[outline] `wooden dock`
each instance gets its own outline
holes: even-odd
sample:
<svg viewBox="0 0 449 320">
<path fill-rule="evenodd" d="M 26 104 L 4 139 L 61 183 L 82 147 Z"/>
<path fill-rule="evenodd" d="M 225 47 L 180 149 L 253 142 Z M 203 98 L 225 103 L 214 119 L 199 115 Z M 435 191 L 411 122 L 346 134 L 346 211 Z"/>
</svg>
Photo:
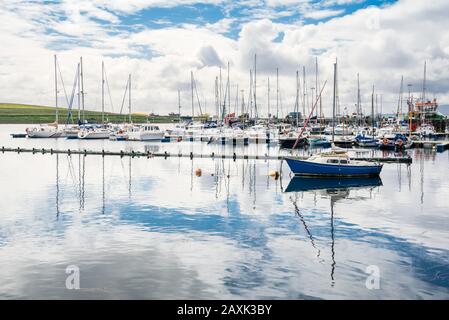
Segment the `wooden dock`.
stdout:
<svg viewBox="0 0 449 320">
<path fill-rule="evenodd" d="M 1 153 L 10 152 L 21 153 L 44 154 L 63 154 L 72 155 L 70 154 L 92 155 L 130 157 L 143 157 L 150 158 L 159 157 L 166 158 L 170 157 L 187 158 L 193 159 L 194 158 L 229 159 L 242 159 L 265 160 L 283 160 L 285 156 L 281 155 L 274 156 L 265 154 L 266 155 L 237 155 L 236 153 L 230 154 L 216 154 L 213 152 L 208 154 L 186 153 L 151 152 L 149 151 L 144 152 L 136 151 L 123 151 L 89 150 L 85 149 L 81 150 L 77 149 L 55 149 L 21 148 L 1 147 Z M 357 157 L 350 159 L 357 160 L 370 161 L 388 163 L 412 163 L 412 157 Z M 301 159 L 306 159 L 306 157 L 297 157 Z"/>
</svg>

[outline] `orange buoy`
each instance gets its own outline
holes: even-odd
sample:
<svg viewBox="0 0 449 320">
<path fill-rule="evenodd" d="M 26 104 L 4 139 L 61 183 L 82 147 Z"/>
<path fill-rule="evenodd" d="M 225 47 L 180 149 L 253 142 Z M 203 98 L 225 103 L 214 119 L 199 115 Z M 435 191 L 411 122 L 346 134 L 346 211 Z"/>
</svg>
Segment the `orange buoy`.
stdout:
<svg viewBox="0 0 449 320">
<path fill-rule="evenodd" d="M 198 167 L 195 171 L 195 175 L 198 177 L 200 177 L 202 174 L 202 170 L 199 168 Z"/>
</svg>

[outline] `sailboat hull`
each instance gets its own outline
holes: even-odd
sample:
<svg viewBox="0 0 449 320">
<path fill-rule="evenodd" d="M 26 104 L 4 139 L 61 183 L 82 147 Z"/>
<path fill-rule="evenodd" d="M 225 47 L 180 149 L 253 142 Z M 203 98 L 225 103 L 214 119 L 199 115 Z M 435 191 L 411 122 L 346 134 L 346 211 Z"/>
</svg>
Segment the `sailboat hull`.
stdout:
<svg viewBox="0 0 449 320">
<path fill-rule="evenodd" d="M 330 164 L 311 162 L 313 161 L 302 160 L 295 158 L 287 158 L 285 159 L 291 170 L 295 175 L 302 176 L 323 176 L 346 177 L 364 177 L 377 176 L 381 173 L 382 165 L 348 165 Z"/>
</svg>

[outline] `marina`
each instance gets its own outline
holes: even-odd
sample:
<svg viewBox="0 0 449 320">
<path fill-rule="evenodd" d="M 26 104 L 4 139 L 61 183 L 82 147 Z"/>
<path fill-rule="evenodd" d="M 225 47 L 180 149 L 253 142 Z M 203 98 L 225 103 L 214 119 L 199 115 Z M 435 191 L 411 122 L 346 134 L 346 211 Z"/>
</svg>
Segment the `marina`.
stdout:
<svg viewBox="0 0 449 320">
<path fill-rule="evenodd" d="M 2 297 L 122 298 L 126 297 L 167 298 L 265 298 L 279 297 L 293 299 L 300 297 L 319 298 L 446 298 L 449 294 L 449 283 L 444 275 L 447 271 L 446 205 L 444 201 L 449 185 L 439 177 L 448 174 L 448 152 L 417 148 L 406 151 L 413 163 L 386 163 L 378 178 L 319 178 L 293 177 L 287 165 L 277 158 L 280 153 L 288 157 L 289 152 L 266 144 L 251 144 L 247 146 L 215 145 L 199 141 L 155 142 L 67 139 L 15 139 L 8 134 L 22 125 L 0 126 L 0 144 L 6 147 L 1 153 L 1 175 L 11 183 L 0 188 L 8 205 L 2 204 L 0 248 L 0 266 L 4 276 L 0 281 L 0 288 L 10 288 L 8 292 L 0 291 Z M 74 260 L 82 267 L 85 290 L 68 290 L 54 283 L 54 274 L 64 273 L 65 266 Z M 381 290 L 367 290 L 365 286 L 365 268 L 373 263 L 384 271 Z M 362 155 L 383 158 L 400 156 L 393 151 L 363 150 Z M 14 251 L 26 247 L 27 257 L 24 262 Z M 127 273 L 104 273 L 112 267 Z M 298 157 L 308 158 L 306 150 L 300 150 Z M 179 285 L 165 287 L 168 278 Z M 15 285 L 18 274 L 24 286 Z M 13 201 L 20 191 L 22 201 Z M 41 252 L 52 254 L 43 260 Z M 233 154 L 247 156 L 233 159 Z M 39 279 L 31 276 L 39 271 Z M 271 176 L 273 170 L 281 174 Z"/>
<path fill-rule="evenodd" d="M 0 300 L 81 300 L 81 304 L 91 304 L 91 300 L 111 300 L 112 309 L 99 304 L 102 316 L 108 311 L 133 312 L 137 308 L 123 308 L 120 300 L 139 300 L 149 318 L 185 319 L 218 318 L 286 319 L 309 310 L 295 300 L 442 300 L 449 301 L 449 41 L 449 0 L 234 0 L 123 1 L 61 0 L 50 1 L 4 0 L 0 8 L 0 57 Z M 404 318 L 404 311 L 415 313 L 414 305 L 394 303 Z M 312 313 L 325 303 L 310 302 Z M 342 308 L 342 314 L 349 314 L 347 304 L 332 304 Z M 379 314 L 385 310 L 377 303 L 372 305 Z"/>
</svg>

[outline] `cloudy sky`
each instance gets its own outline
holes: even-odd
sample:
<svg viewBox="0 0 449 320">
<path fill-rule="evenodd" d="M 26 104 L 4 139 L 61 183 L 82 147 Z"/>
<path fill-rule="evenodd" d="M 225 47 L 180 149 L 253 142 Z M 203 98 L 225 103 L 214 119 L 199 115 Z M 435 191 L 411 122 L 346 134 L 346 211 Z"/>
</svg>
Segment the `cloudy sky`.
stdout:
<svg viewBox="0 0 449 320">
<path fill-rule="evenodd" d="M 280 116 L 293 110 L 296 91 L 296 71 L 306 67 L 306 86 L 309 98 L 315 86 L 315 59 L 318 60 L 320 86 L 327 80 L 327 84 L 323 92 L 323 109 L 326 114 L 331 114 L 332 78 L 333 62 L 338 58 L 339 78 L 339 96 L 342 107 L 354 112 L 357 93 L 357 73 L 360 74 L 362 105 L 366 112 L 370 112 L 370 97 L 373 84 L 378 96 L 378 110 L 382 99 L 383 111 L 396 110 L 401 79 L 404 75 L 404 90 L 407 96 L 407 84 L 412 84 L 413 96 L 419 96 L 422 89 L 423 65 L 427 61 L 427 96 L 436 97 L 442 104 L 449 101 L 449 22 L 447 15 L 449 4 L 448 0 L 323 0 L 238 0 L 234 1 L 218 0 L 84 0 L 40 1 L 0 0 L 0 39 L 2 47 L 0 51 L 0 102 L 9 102 L 54 105 L 54 82 L 53 55 L 57 53 L 62 77 L 58 81 L 60 87 L 64 84 L 70 96 L 79 57 L 83 57 L 86 100 L 86 108 L 101 110 L 101 61 L 104 60 L 110 91 L 106 93 L 106 110 L 119 112 L 128 75 L 132 74 L 132 106 L 134 111 L 163 113 L 177 112 L 178 89 L 181 90 L 182 114 L 191 114 L 190 72 L 193 71 L 203 111 L 215 114 L 214 83 L 221 66 L 224 80 L 227 75 L 225 69 L 229 61 L 231 86 L 231 110 L 235 108 L 237 92 L 240 106 L 242 93 L 248 103 L 250 77 L 249 73 L 257 53 L 257 103 L 259 114 L 268 114 L 268 77 L 270 81 L 270 111 L 276 113 L 276 68 L 279 68 Z M 61 88 L 59 102 L 62 107 L 68 105 Z"/>
</svg>

